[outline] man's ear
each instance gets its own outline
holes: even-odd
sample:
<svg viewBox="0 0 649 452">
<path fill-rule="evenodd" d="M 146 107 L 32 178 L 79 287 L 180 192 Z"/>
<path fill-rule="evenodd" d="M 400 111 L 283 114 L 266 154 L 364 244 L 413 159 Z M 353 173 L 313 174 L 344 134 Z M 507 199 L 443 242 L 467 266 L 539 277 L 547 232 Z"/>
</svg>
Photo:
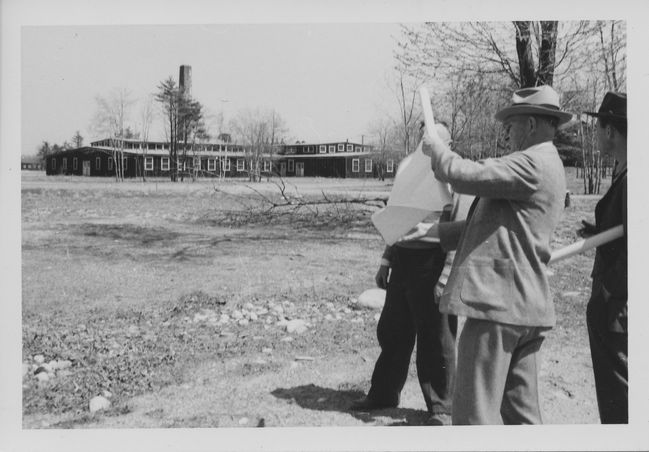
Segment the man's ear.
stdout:
<svg viewBox="0 0 649 452">
<path fill-rule="evenodd" d="M 529 132 L 532 133 L 536 130 L 537 126 L 537 119 L 533 116 L 528 116 L 528 118 L 527 123 Z"/>
</svg>

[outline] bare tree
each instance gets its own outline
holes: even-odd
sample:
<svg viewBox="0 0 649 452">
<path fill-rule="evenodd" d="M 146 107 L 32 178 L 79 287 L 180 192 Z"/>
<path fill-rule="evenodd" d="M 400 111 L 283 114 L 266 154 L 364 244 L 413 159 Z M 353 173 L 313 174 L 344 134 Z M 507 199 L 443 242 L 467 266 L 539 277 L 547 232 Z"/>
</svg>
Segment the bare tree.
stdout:
<svg viewBox="0 0 649 452">
<path fill-rule="evenodd" d="M 77 130 L 72 138 L 72 143 L 75 148 L 79 148 L 83 146 L 83 138 L 78 130 Z"/>
<path fill-rule="evenodd" d="M 153 118 L 154 113 L 153 104 L 153 96 L 147 96 L 143 99 L 140 111 L 140 141 L 143 157 L 144 167 L 142 171 L 142 180 L 146 182 L 146 162 L 148 150 L 148 144 L 150 128 Z"/>
<path fill-rule="evenodd" d="M 395 70 L 395 79 L 392 81 L 388 81 L 396 98 L 398 106 L 398 118 L 395 122 L 397 135 L 400 139 L 405 155 L 409 154 L 417 145 L 419 125 L 421 116 L 421 112 L 418 99 L 418 89 L 421 85 L 421 81 L 415 76 L 409 75 L 406 68 L 400 65 Z"/>
<path fill-rule="evenodd" d="M 108 136 L 111 144 L 111 152 L 115 167 L 116 180 L 121 182 L 124 178 L 124 141 L 128 118 L 130 108 L 133 102 L 130 93 L 126 88 L 113 90 L 108 97 L 96 96 L 97 108 L 93 121 L 93 128 L 98 132 Z"/>
<path fill-rule="evenodd" d="M 370 142 L 373 146 L 375 151 L 373 158 L 376 164 L 379 179 L 383 182 L 387 166 L 387 162 L 390 158 L 397 159 L 404 156 L 403 152 L 399 157 L 393 150 L 399 147 L 395 145 L 396 129 L 395 121 L 387 115 L 373 120 L 368 127 L 369 134 L 372 138 Z"/>
<path fill-rule="evenodd" d="M 284 137 L 286 131 L 285 122 L 275 110 L 247 109 L 241 111 L 230 121 L 230 125 L 237 139 L 244 147 L 248 173 L 250 181 L 261 181 L 261 167 L 264 157 L 271 158 L 273 149 Z"/>
</svg>

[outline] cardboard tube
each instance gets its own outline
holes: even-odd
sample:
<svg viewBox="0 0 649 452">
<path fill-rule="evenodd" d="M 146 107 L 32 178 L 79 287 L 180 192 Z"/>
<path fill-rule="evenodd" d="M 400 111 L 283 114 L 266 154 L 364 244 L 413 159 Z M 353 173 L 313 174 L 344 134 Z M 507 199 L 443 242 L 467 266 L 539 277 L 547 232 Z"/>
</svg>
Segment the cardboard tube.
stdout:
<svg viewBox="0 0 649 452">
<path fill-rule="evenodd" d="M 421 102 L 425 125 L 428 134 L 432 139 L 438 136 L 435 126 L 434 118 L 429 95 L 428 91 L 426 87 L 422 86 L 419 90 L 420 98 Z"/>
<path fill-rule="evenodd" d="M 571 257 L 602 245 L 619 238 L 624 235 L 624 229 L 622 224 L 588 238 L 579 241 L 553 252 L 550 259 L 549 264 Z"/>
</svg>

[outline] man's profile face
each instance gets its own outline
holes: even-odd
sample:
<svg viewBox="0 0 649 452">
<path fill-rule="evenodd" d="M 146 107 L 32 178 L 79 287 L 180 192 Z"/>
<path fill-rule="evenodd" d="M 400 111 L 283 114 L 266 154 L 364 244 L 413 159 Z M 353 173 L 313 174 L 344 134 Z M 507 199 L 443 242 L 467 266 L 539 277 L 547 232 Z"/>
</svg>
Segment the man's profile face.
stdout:
<svg viewBox="0 0 649 452">
<path fill-rule="evenodd" d="M 514 152 L 523 149 L 526 141 L 529 136 L 528 116 L 524 115 L 513 115 L 506 118 L 503 123 L 505 144 L 507 149 L 506 153 Z"/>
<path fill-rule="evenodd" d="M 599 118 L 596 123 L 596 134 L 600 151 L 607 153 L 609 153 L 611 149 L 610 148 L 610 141 L 607 135 L 607 130 L 605 126 L 604 127 L 602 123 Z"/>
</svg>

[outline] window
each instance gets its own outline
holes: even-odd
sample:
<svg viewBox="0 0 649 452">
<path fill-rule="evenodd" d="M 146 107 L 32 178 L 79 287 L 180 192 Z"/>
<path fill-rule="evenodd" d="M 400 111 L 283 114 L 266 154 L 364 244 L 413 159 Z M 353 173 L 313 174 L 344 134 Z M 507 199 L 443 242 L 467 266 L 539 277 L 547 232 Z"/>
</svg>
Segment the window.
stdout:
<svg viewBox="0 0 649 452">
<path fill-rule="evenodd" d="M 288 170 L 289 172 L 293 172 L 294 170 L 294 160 L 290 159 L 288 161 Z"/>
<path fill-rule="evenodd" d="M 62 168 L 63 170 L 67 170 L 67 158 L 63 158 Z"/>
<path fill-rule="evenodd" d="M 311 154 L 313 154 L 315 151 L 315 147 L 313 146 L 308 146 L 307 148 L 307 152 Z"/>
<path fill-rule="evenodd" d="M 146 157 L 145 160 L 145 165 L 144 169 L 147 171 L 152 171 L 153 169 L 153 157 Z"/>
<path fill-rule="evenodd" d="M 351 144 L 347 144 L 346 147 L 346 151 L 349 152 L 353 152 L 353 145 Z"/>
<path fill-rule="evenodd" d="M 372 172 L 372 160 L 370 159 L 365 159 L 365 172 L 367 173 Z"/>
<path fill-rule="evenodd" d="M 194 157 L 193 162 L 193 167 L 200 169 L 201 167 L 201 162 L 199 157 Z"/>
<path fill-rule="evenodd" d="M 55 170 L 56 168 L 56 159 L 54 158 L 52 158 L 52 169 Z"/>
<path fill-rule="evenodd" d="M 352 172 L 359 172 L 360 163 L 358 158 L 354 159 L 352 159 Z"/>
<path fill-rule="evenodd" d="M 96 169 L 99 170 L 100 170 L 101 166 L 101 159 L 100 157 L 96 157 Z"/>
<path fill-rule="evenodd" d="M 320 145 L 319 148 L 319 153 L 326 153 L 326 146 L 324 145 Z"/>
<path fill-rule="evenodd" d="M 343 152 L 344 150 L 344 144 L 340 143 L 338 145 L 338 152 Z"/>
<path fill-rule="evenodd" d="M 271 162 L 266 160 L 264 160 L 263 165 L 263 171 L 266 172 L 270 172 L 271 170 Z"/>
<path fill-rule="evenodd" d="M 361 152 L 361 148 L 360 146 L 356 146 L 355 148 L 355 152 Z"/>
<path fill-rule="evenodd" d="M 73 159 L 73 170 L 77 170 L 78 166 L 78 159 L 79 158 L 75 157 Z"/>
<path fill-rule="evenodd" d="M 113 159 L 114 158 L 110 157 L 108 159 L 108 170 L 113 170 Z"/>
<path fill-rule="evenodd" d="M 237 159 L 237 162 L 236 167 L 237 171 L 244 171 L 245 169 L 245 160 L 243 159 Z"/>
<path fill-rule="evenodd" d="M 168 171 L 170 168 L 170 161 L 169 157 L 162 157 L 161 160 L 161 170 L 164 171 Z"/>
<path fill-rule="evenodd" d="M 386 170 L 388 173 L 392 173 L 394 170 L 394 161 L 391 159 L 389 159 L 388 161 L 387 159 Z"/>
<path fill-rule="evenodd" d="M 335 146 L 333 145 L 329 145 L 328 150 L 329 153 L 334 153 L 335 151 Z"/>
<path fill-rule="evenodd" d="M 215 171 L 216 169 L 216 160 L 214 159 L 208 159 L 208 171 Z"/>
<path fill-rule="evenodd" d="M 222 165 L 223 171 L 230 171 L 230 159 L 226 159 L 228 158 L 222 160 Z"/>
</svg>

